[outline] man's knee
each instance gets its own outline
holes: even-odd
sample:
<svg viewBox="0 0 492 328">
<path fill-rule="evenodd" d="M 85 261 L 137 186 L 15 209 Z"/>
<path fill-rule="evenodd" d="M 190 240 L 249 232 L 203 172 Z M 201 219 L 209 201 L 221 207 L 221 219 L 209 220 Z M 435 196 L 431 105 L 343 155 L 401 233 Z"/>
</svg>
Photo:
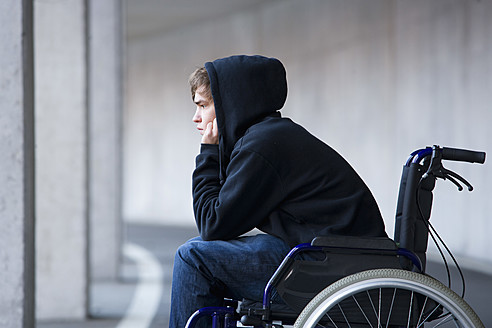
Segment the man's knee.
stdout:
<svg viewBox="0 0 492 328">
<path fill-rule="evenodd" d="M 203 263 L 203 251 L 206 247 L 207 242 L 203 241 L 200 237 L 197 237 L 189 240 L 178 248 L 175 255 L 175 264 L 187 264 L 195 267 L 199 265 L 199 263 Z"/>
</svg>

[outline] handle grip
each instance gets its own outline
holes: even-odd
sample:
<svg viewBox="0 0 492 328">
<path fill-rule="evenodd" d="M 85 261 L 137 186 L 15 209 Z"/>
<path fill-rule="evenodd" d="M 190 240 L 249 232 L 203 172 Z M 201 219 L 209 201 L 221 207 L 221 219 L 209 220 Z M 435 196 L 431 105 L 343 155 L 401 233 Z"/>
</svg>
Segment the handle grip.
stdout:
<svg viewBox="0 0 492 328">
<path fill-rule="evenodd" d="M 463 149 L 452 148 L 442 147 L 442 158 L 446 160 L 459 161 L 474 163 L 478 163 L 483 164 L 485 161 L 486 153 L 484 152 L 467 150 Z"/>
</svg>

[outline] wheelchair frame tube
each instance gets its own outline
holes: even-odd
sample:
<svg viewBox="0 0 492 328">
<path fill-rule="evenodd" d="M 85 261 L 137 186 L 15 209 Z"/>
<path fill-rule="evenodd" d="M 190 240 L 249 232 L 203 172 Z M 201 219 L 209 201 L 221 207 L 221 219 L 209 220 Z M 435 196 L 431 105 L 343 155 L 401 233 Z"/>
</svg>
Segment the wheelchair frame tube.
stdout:
<svg viewBox="0 0 492 328">
<path fill-rule="evenodd" d="M 213 328 L 217 328 L 220 323 L 219 317 L 223 315 L 226 320 L 226 316 L 229 314 L 233 315 L 235 313 L 235 309 L 230 307 L 206 307 L 198 310 L 189 318 L 185 327 L 186 328 L 190 328 L 195 327 L 197 321 L 203 317 L 207 317 L 212 316 L 213 323 L 212 326 Z"/>
<path fill-rule="evenodd" d="M 313 246 L 309 243 L 304 243 L 296 246 L 288 253 L 282 262 L 268 282 L 266 286 L 264 291 L 263 302 L 263 309 L 269 309 L 270 307 L 271 295 L 272 289 L 279 279 L 284 275 L 286 270 L 289 266 L 296 256 L 302 252 L 310 250 L 321 250 L 322 248 L 317 246 Z"/>
<path fill-rule="evenodd" d="M 421 259 L 413 252 L 404 248 L 398 248 L 397 253 L 397 255 L 406 257 L 407 258 L 411 260 L 413 264 L 419 271 L 419 272 L 423 273 L 423 265 Z"/>
<path fill-rule="evenodd" d="M 405 164 L 405 166 L 410 166 L 411 163 L 415 156 L 424 151 L 426 151 L 426 149 L 419 149 L 414 151 L 409 155 L 409 156 Z"/>
<path fill-rule="evenodd" d="M 411 163 L 417 164 L 424 158 L 428 156 L 432 155 L 433 149 L 430 147 L 426 147 L 428 148 L 418 150 L 412 153 L 406 163 L 406 166 L 410 166 Z"/>
</svg>

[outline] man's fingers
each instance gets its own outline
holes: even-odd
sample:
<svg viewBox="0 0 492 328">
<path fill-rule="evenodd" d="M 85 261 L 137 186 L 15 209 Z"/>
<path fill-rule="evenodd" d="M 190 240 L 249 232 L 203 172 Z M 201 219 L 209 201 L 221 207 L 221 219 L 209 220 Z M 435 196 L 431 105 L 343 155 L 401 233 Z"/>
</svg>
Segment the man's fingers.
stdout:
<svg viewBox="0 0 492 328">
<path fill-rule="evenodd" d="M 202 143 L 209 144 L 218 144 L 218 128 L 216 122 L 216 120 L 212 121 L 214 122 L 209 122 L 206 127 L 202 138 Z"/>
<path fill-rule="evenodd" d="M 216 137 L 218 134 L 218 127 L 216 118 L 215 118 L 212 123 L 212 127 L 213 133 Z"/>
</svg>

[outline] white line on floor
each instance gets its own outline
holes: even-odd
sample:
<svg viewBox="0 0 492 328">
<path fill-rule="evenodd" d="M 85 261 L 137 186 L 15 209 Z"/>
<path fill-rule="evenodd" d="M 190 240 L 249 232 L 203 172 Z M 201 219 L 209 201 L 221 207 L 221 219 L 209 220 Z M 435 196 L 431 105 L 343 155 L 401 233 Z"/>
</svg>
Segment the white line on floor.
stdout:
<svg viewBox="0 0 492 328">
<path fill-rule="evenodd" d="M 162 269 L 157 259 L 146 249 L 134 244 L 125 244 L 123 248 L 123 252 L 125 256 L 134 261 L 137 266 L 139 280 L 135 290 L 133 298 L 124 318 L 118 324 L 117 328 L 148 328 L 158 309 L 162 292 Z"/>
</svg>

